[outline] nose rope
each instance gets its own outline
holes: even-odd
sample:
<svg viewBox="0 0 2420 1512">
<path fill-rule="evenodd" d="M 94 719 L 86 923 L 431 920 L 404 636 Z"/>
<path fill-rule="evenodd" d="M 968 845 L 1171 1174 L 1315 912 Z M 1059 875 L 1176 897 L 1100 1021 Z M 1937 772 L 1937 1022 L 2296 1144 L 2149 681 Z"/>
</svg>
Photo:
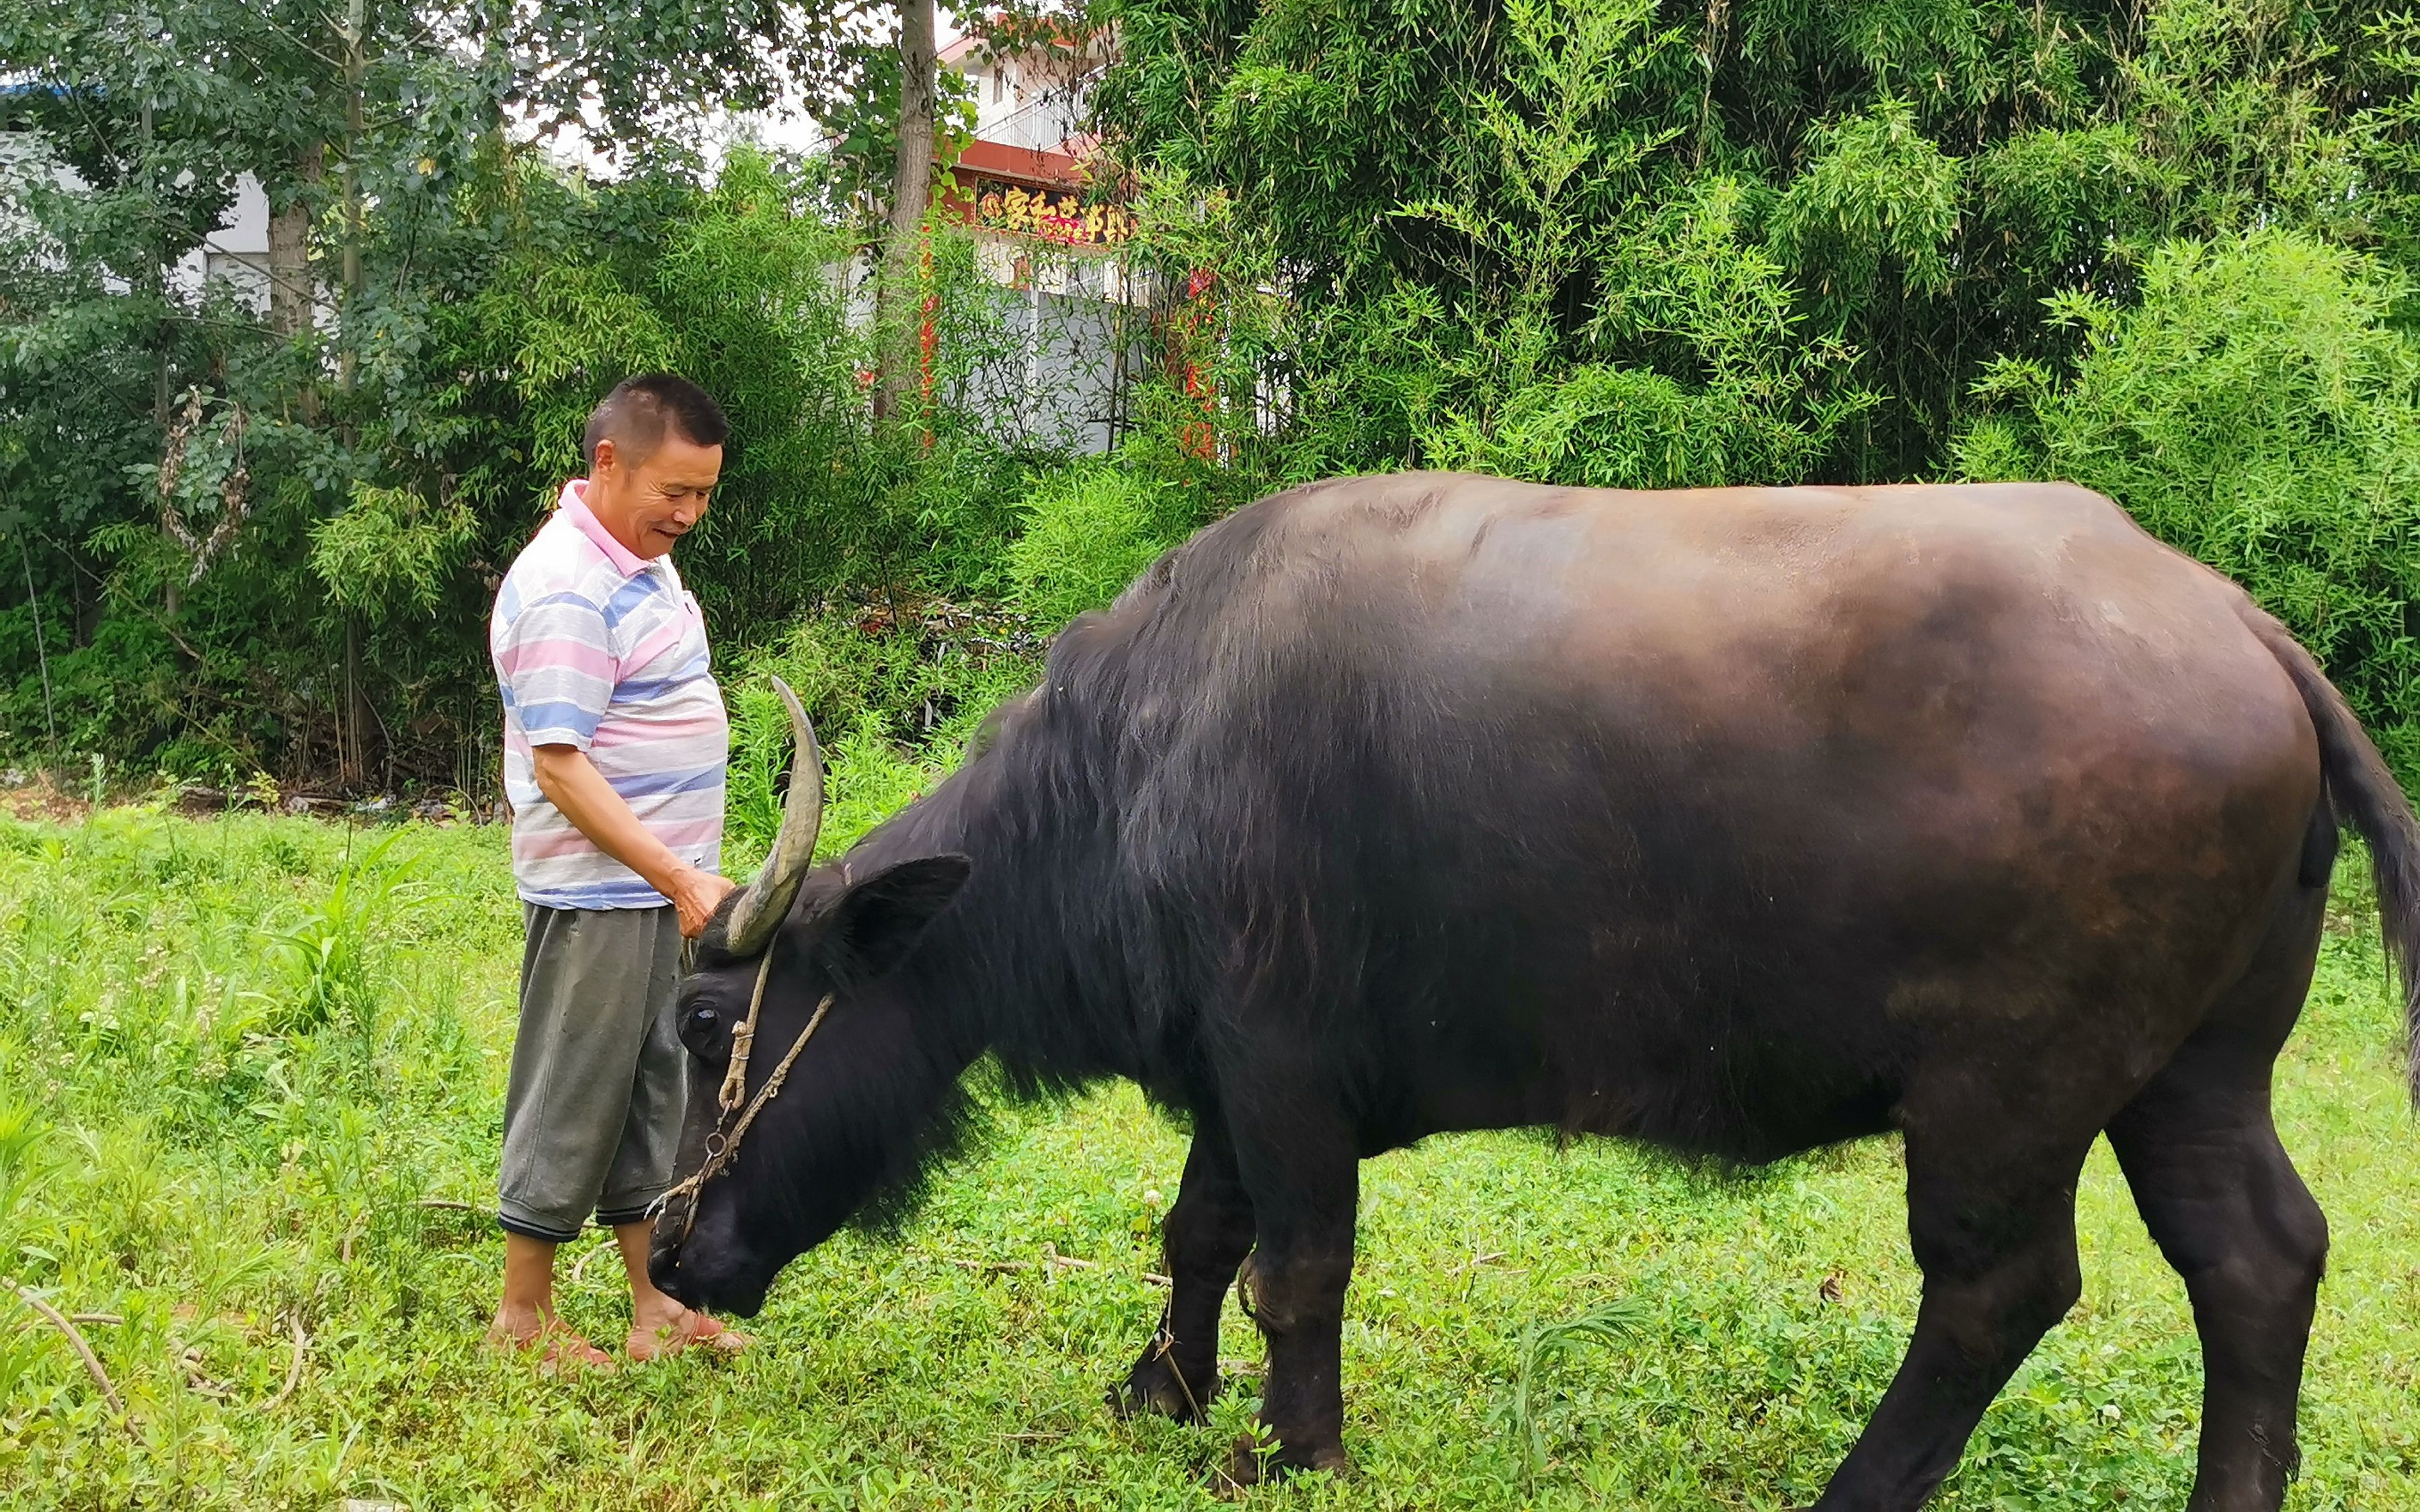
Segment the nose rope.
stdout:
<svg viewBox="0 0 2420 1512">
<path fill-rule="evenodd" d="M 687 1198 L 678 1242 L 686 1242 L 694 1224 L 700 1196 L 705 1183 L 735 1161 L 737 1149 L 759 1112 L 778 1095 L 794 1062 L 816 1030 L 833 1002 L 834 994 L 825 994 L 807 1023 L 765 1084 L 740 1113 L 735 1124 L 729 1121 L 745 1093 L 745 1075 L 777 937 L 766 947 L 744 1021 L 734 1031 L 730 1065 L 718 1094 L 718 1125 L 706 1143 L 706 1154 L 698 1171 L 658 1196 L 645 1211 L 650 1219 L 660 1215 L 675 1196 Z"/>
<path fill-rule="evenodd" d="M 727 1117 L 740 1103 L 745 1094 L 744 1084 L 762 1001 L 776 942 L 768 940 L 753 983 L 750 1002 L 742 1023 L 734 1028 L 728 1069 L 718 1093 L 718 1113 Z"/>
</svg>

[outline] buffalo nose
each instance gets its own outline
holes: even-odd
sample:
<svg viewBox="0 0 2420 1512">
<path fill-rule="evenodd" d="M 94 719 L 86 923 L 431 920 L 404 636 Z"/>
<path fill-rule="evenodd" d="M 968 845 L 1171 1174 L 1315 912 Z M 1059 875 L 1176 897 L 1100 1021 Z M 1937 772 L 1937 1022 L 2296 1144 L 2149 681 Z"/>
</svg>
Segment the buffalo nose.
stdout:
<svg viewBox="0 0 2420 1512">
<path fill-rule="evenodd" d="M 679 1246 L 676 1242 L 660 1242 L 653 1247 L 649 1257 L 648 1272 L 650 1280 L 657 1289 L 686 1304 L 688 1300 L 679 1294 Z"/>
</svg>

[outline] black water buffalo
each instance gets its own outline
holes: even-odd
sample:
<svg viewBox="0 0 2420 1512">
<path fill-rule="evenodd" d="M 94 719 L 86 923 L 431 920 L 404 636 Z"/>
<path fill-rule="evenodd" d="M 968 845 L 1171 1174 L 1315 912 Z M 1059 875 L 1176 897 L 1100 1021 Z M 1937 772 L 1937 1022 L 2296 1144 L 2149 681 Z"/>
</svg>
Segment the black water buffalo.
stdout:
<svg viewBox="0 0 2420 1512">
<path fill-rule="evenodd" d="M 1042 686 L 1003 709 L 965 767 L 832 864 L 809 868 L 821 779 L 805 721 L 783 841 L 702 946 L 682 1005 L 695 1071 L 685 1168 L 715 1157 L 659 1220 L 654 1278 L 682 1300 L 752 1313 L 780 1268 L 921 1165 L 970 1063 L 989 1053 L 1021 1088 L 1126 1076 L 1191 1118 L 1194 1141 L 1164 1236 L 1172 1297 L 1116 1399 L 1189 1417 L 1217 1391 L 1217 1319 L 1240 1265 L 1268 1351 L 1263 1412 L 1281 1467 L 1342 1467 L 1339 1325 L 1355 1251 L 1357 1161 L 1444 1131 L 1548 1125 L 1749 1163 L 1895 1128 L 1904 1135 L 1911 1242 L 1925 1290 L 1907 1358 L 1819 1507 L 1912 1509 L 1946 1476 L 1994 1392 L 2080 1293 L 2073 1196 L 2089 1144 L 2107 1132 L 2152 1234 L 2191 1288 L 2207 1373 L 2195 1510 L 2277 1508 L 2295 1459 L 2298 1384 L 2328 1230 L 2272 1128 L 2271 1072 L 2311 976 L 2339 822 L 2371 844 L 2387 942 L 2408 967 L 2420 938 L 2420 837 L 2404 796 L 2316 662 L 2235 586 L 2149 537 L 2103 498 L 2063 485 L 1588 492 L 1446 474 L 1324 482 L 1267 499 L 1204 531 L 1056 641 Z M 713 1129 L 734 1029 L 761 986 L 761 1030 L 738 1083 L 757 1116 L 727 1163 L 737 1104 Z"/>
</svg>

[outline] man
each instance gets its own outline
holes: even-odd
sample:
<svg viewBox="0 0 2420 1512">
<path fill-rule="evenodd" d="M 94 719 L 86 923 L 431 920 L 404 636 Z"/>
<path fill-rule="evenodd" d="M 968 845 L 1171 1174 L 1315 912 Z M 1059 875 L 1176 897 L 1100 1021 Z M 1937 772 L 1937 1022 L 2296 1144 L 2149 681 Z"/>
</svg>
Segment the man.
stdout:
<svg viewBox="0 0 2420 1512">
<path fill-rule="evenodd" d="M 700 615 L 668 554 L 706 515 L 729 426 L 715 400 L 681 377 L 652 373 L 621 382 L 591 413 L 583 439 L 590 476 L 566 485 L 556 510 L 510 567 L 492 613 L 489 640 L 505 714 L 504 779 L 513 812 L 512 858 L 526 927 L 520 1015 L 506 1101 L 499 1214 L 507 1245 L 504 1292 L 489 1338 L 498 1346 L 537 1350 L 549 1365 L 611 1368 L 613 1360 L 557 1319 L 551 1300 L 554 1254 L 593 1214 L 614 1233 L 632 1290 L 628 1355 L 643 1361 L 695 1343 L 732 1351 L 743 1338 L 658 1291 L 646 1276 L 650 1206 L 669 1184 L 684 1107 L 684 1065 L 673 1013 L 684 937 L 694 938 L 734 885 L 718 874 L 729 728 Z"/>
</svg>

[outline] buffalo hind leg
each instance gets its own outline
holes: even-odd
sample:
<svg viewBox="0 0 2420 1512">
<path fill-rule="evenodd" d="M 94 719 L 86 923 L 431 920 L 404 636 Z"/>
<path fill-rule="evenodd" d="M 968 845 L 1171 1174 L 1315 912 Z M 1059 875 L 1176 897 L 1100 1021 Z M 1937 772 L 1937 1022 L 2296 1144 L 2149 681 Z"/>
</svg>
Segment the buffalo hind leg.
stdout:
<svg viewBox="0 0 2420 1512">
<path fill-rule="evenodd" d="M 1901 1366 L 1857 1442 L 1816 1504 L 1815 1512 L 1914 1512 L 1951 1471 L 1988 1405 L 2044 1334 L 2071 1309 L 2082 1289 L 2074 1229 L 2074 1184 L 2091 1136 L 2024 1151 L 1980 1151 L 1975 1142 L 2009 1123 L 1962 1109 L 1937 1140 L 1911 1126 L 1907 1151 L 1910 1236 L 1924 1281 L 1917 1322 Z"/>
<path fill-rule="evenodd" d="M 2325 1217 L 2287 1158 L 2271 1120 L 2268 1061 L 2191 1044 L 2112 1123 L 2108 1133 L 2148 1227 L 2164 1254 L 2187 1283 L 2202 1344 L 2205 1393 L 2197 1473 L 2188 1512 L 2276 1512 L 2297 1461 L 2296 1416 L 2303 1363 L 2329 1241 Z"/>
<path fill-rule="evenodd" d="M 1347 1471 L 1350 1465 L 1342 1443 L 1341 1336 L 1343 1306 L 1354 1261 L 1359 1159 L 1349 1134 L 1326 1117 L 1313 1116 L 1292 1124 L 1281 1138 L 1235 1128 L 1238 1170 L 1252 1201 L 1256 1244 L 1241 1270 L 1246 1304 L 1266 1342 L 1267 1361 L 1260 1417 L 1276 1443 L 1265 1455 L 1247 1440 L 1235 1443 L 1228 1473 L 1239 1485 L 1296 1470 Z"/>
<path fill-rule="evenodd" d="M 1162 1239 L 1171 1295 L 1154 1337 L 1125 1380 L 1109 1391 L 1110 1406 L 1122 1415 L 1150 1411 L 1186 1421 L 1201 1421 L 1221 1385 L 1216 1360 L 1224 1297 L 1254 1239 L 1253 1209 L 1236 1176 L 1234 1152 L 1224 1123 L 1214 1110 L 1200 1113 L 1177 1198 L 1162 1224 Z"/>
<path fill-rule="evenodd" d="M 2188 1286 L 2202 1346 L 2205 1389 L 2198 1464 L 2190 1512 L 2275 1512 L 2297 1459 L 2296 1416 L 2303 1363 L 2328 1243 L 2326 1219 L 2295 1172 L 2275 1134 L 2269 1098 L 2274 1060 L 2301 1011 L 2316 960 L 2335 839 L 2332 819 L 2323 808 L 2315 818 L 2301 887 L 2280 910 L 2244 978 L 2219 999 L 2203 1026 L 2112 1121 L 2107 1131 L 2149 1230 Z"/>
</svg>

